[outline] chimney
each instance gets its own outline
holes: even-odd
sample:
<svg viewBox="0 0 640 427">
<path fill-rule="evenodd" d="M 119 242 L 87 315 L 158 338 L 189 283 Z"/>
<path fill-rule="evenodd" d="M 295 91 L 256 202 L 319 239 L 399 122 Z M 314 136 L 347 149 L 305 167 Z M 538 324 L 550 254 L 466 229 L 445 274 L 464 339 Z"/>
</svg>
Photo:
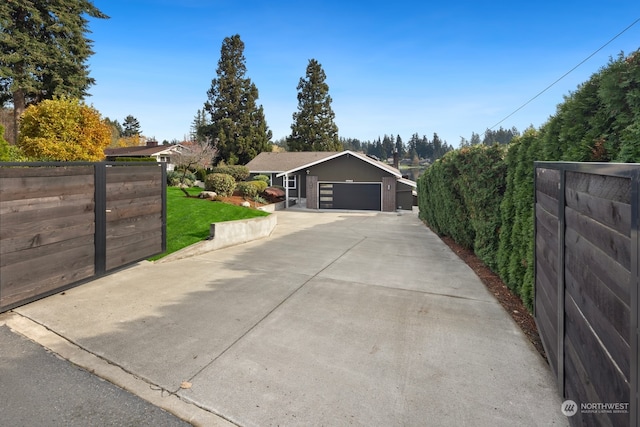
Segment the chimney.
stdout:
<svg viewBox="0 0 640 427">
<path fill-rule="evenodd" d="M 393 155 L 393 167 L 397 169 L 399 169 L 399 159 L 398 152 L 397 148 L 394 148 Z"/>
<path fill-rule="evenodd" d="M 146 146 L 149 147 L 156 147 L 158 146 L 158 142 L 156 140 L 152 139 L 146 141 Z"/>
</svg>

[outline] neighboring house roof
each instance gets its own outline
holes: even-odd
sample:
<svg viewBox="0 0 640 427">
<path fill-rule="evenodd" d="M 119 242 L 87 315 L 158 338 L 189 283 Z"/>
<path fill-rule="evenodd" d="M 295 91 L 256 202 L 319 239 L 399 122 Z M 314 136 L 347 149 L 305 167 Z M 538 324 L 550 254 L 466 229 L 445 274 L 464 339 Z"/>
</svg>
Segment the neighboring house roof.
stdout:
<svg viewBox="0 0 640 427">
<path fill-rule="evenodd" d="M 346 150 L 339 152 L 262 152 L 246 165 L 252 173 L 261 172 L 277 173 L 280 176 L 295 172 L 338 157 L 346 155 L 352 155 L 399 178 L 403 177 L 399 170 L 387 164 L 361 153 Z"/>
<path fill-rule="evenodd" d="M 159 154 L 170 153 L 177 150 L 175 149 L 180 145 L 164 145 L 160 146 L 154 146 L 150 147 L 144 146 L 127 147 L 113 148 L 107 148 L 104 150 L 105 156 L 110 157 L 150 157 Z"/>
</svg>

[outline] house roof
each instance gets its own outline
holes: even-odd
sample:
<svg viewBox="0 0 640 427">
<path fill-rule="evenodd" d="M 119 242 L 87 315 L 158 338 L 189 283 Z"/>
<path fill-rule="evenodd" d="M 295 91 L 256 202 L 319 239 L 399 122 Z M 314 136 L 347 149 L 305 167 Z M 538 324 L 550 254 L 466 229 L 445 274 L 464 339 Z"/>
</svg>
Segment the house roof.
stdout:
<svg viewBox="0 0 640 427">
<path fill-rule="evenodd" d="M 401 178 L 397 180 L 399 181 L 397 182 L 402 183 L 409 186 L 413 188 L 417 188 L 417 183 L 414 181 L 405 178 Z"/>
<path fill-rule="evenodd" d="M 146 157 L 161 153 L 166 152 L 174 151 L 176 145 L 162 145 L 160 146 L 155 146 L 151 147 L 143 146 L 126 147 L 112 148 L 107 148 L 104 150 L 105 156 L 137 156 Z"/>
<path fill-rule="evenodd" d="M 325 159 L 337 153 L 335 152 L 325 152 L 310 151 L 306 152 L 261 152 L 246 165 L 252 173 L 259 172 L 279 173 L 290 170 L 309 163 Z"/>
<path fill-rule="evenodd" d="M 352 155 L 401 179 L 401 174 L 399 170 L 387 164 L 372 158 L 362 153 L 346 150 L 339 152 L 262 152 L 246 165 L 252 173 L 261 172 L 278 173 L 279 176 L 295 172 L 335 158 L 347 155 Z"/>
</svg>

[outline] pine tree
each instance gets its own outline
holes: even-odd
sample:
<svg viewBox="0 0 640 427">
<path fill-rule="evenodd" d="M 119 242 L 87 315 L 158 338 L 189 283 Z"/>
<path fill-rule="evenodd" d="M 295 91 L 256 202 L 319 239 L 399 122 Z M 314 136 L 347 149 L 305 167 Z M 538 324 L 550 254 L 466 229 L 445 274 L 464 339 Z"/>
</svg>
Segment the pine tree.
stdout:
<svg viewBox="0 0 640 427">
<path fill-rule="evenodd" d="M 326 75 L 321 66 L 315 59 L 311 59 L 306 70 L 306 78 L 301 78 L 297 87 L 298 91 L 298 111 L 292 115 L 294 122 L 291 126 L 292 133 L 287 139 L 289 151 L 338 151 L 342 149 L 338 135 L 338 128 L 334 121 L 335 115 L 331 107 L 332 100 L 329 94 L 329 86 L 325 83 Z"/>
<path fill-rule="evenodd" d="M 190 131 L 190 137 L 191 141 L 203 141 L 205 138 L 200 133 L 210 124 L 204 109 L 198 109 L 191 126 Z"/>
<path fill-rule="evenodd" d="M 141 127 L 138 119 L 131 115 L 129 115 L 124 118 L 122 136 L 125 137 L 130 137 L 139 136 L 141 133 Z"/>
<path fill-rule="evenodd" d="M 34 0 L 8 1 L 0 1 L 0 105 L 13 103 L 15 124 L 28 105 L 35 104 L 45 99 L 51 99 L 55 96 L 64 96 L 81 99 L 87 95 L 87 90 L 95 81 L 89 77 L 89 70 L 86 62 L 93 53 L 91 46 L 92 42 L 84 36 L 89 33 L 87 15 L 94 18 L 108 18 L 88 0 Z"/>
<path fill-rule="evenodd" d="M 399 159 L 400 158 L 404 158 L 406 154 L 406 148 L 399 134 L 398 136 L 397 134 L 395 146 L 395 150 L 398 154 Z"/>
<path fill-rule="evenodd" d="M 212 141 L 218 150 L 219 158 L 228 164 L 246 164 L 259 153 L 270 149 L 269 143 L 272 134 L 267 125 L 262 105 L 257 106 L 258 90 L 249 78 L 245 78 L 246 70 L 244 53 L 244 45 L 238 34 L 224 39 L 221 50 L 221 54 L 216 72 L 217 77 L 213 79 L 211 87 L 207 93 L 209 101 L 205 103 L 205 110 L 211 115 L 211 123 L 203 125 L 198 131 L 198 135 Z"/>
</svg>

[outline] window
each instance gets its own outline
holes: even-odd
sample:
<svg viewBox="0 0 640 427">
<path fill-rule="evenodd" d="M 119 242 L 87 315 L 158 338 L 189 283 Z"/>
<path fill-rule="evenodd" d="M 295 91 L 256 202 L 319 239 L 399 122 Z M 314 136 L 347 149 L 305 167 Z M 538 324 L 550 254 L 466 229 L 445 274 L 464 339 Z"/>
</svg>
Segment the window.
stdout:
<svg viewBox="0 0 640 427">
<path fill-rule="evenodd" d="M 288 180 L 285 183 L 285 188 L 292 189 L 296 189 L 297 187 L 297 175 L 288 175 L 290 176 L 284 178 Z"/>
</svg>

